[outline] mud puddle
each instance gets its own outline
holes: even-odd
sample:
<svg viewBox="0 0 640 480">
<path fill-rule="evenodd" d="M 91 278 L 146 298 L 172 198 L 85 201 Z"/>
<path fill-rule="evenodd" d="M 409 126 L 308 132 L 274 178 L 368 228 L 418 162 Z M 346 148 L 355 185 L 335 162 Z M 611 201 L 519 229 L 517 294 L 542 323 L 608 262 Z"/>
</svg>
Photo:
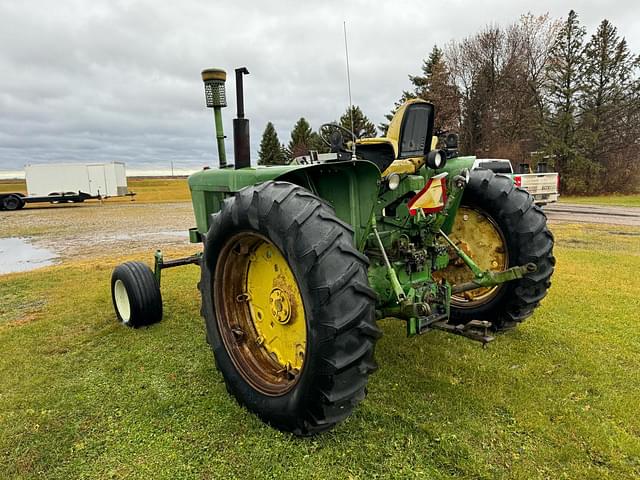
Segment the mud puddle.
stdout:
<svg viewBox="0 0 640 480">
<path fill-rule="evenodd" d="M 11 238 L 0 238 L 0 274 L 29 271 L 38 268 L 54 264 L 58 256 L 52 251 L 48 249 L 32 245 L 29 239 L 16 237 Z"/>
</svg>

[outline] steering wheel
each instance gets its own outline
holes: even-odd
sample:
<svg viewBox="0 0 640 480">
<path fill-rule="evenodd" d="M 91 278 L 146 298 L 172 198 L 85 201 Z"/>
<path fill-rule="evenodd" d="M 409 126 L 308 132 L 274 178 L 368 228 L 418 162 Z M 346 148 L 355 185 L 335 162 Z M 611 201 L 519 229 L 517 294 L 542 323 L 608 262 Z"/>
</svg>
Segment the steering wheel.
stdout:
<svg viewBox="0 0 640 480">
<path fill-rule="evenodd" d="M 358 137 L 348 129 L 336 123 L 325 123 L 320 126 L 319 133 L 321 140 L 329 147 L 332 152 L 338 152 L 348 150 L 343 135 L 343 133 L 347 134 L 350 141 Z"/>
</svg>

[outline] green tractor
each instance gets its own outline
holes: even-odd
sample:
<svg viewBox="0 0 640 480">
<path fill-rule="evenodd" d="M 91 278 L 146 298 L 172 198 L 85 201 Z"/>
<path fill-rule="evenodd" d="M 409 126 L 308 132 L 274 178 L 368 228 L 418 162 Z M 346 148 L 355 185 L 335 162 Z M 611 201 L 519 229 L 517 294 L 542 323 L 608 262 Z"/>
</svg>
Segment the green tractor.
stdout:
<svg viewBox="0 0 640 480">
<path fill-rule="evenodd" d="M 438 151 L 433 133 L 434 105 L 421 100 L 408 101 L 397 110 L 385 138 L 361 139 L 331 123 L 322 128 L 333 153 L 321 161 L 258 168 L 250 166 L 248 121 L 244 116 L 242 80 L 247 68 L 236 69 L 237 118 L 233 121 L 235 165 L 226 165 L 221 109 L 226 106 L 225 71 L 214 69 L 202 71 L 207 106 L 214 109 L 220 168 L 202 170 L 189 177 L 196 227 L 190 230 L 190 241 L 202 244 L 202 252 L 186 258 L 166 260 L 156 251 L 154 271 L 141 262 L 128 262 L 117 267 L 112 274 L 112 297 L 118 319 L 127 326 L 138 327 L 161 321 L 160 272 L 165 268 L 194 263 L 201 268 L 200 290 L 208 343 L 229 392 L 243 405 L 273 427 L 302 436 L 325 431 L 345 419 L 366 396 L 368 376 L 377 369 L 373 350 L 382 333 L 375 320 L 390 317 L 404 320 L 409 337 L 438 329 L 488 343 L 495 333 L 510 329 L 530 316 L 547 293 L 554 268 L 553 237 L 547 227 L 545 215 L 528 193 L 514 186 L 512 179 L 485 170 L 469 172 L 475 157 L 457 156 L 451 137 L 446 148 Z"/>
</svg>

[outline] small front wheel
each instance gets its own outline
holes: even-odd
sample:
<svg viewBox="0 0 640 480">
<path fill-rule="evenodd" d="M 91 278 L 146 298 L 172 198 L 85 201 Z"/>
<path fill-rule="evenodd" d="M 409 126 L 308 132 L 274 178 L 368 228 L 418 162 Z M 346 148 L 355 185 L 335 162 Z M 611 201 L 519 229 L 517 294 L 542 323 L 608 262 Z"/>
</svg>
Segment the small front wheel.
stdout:
<svg viewBox="0 0 640 480">
<path fill-rule="evenodd" d="M 135 328 L 160 322 L 162 318 L 162 301 L 160 289 L 152 270 L 145 264 L 141 262 L 127 262 L 116 267 L 113 272 L 111 282 L 112 301 L 118 318 L 124 325 Z"/>
</svg>

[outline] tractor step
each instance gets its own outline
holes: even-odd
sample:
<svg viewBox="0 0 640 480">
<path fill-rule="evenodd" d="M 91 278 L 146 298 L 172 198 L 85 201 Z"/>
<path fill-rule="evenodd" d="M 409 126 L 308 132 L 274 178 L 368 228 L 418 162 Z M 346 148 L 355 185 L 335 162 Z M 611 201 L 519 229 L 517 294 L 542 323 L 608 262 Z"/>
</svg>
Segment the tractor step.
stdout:
<svg viewBox="0 0 640 480">
<path fill-rule="evenodd" d="M 450 333 L 463 336 L 473 340 L 481 342 L 484 348 L 486 344 L 496 339 L 495 337 L 489 334 L 492 323 L 487 321 L 473 320 L 465 324 L 454 325 L 442 321 L 438 321 L 431 324 L 431 328 L 435 328 Z"/>
</svg>

